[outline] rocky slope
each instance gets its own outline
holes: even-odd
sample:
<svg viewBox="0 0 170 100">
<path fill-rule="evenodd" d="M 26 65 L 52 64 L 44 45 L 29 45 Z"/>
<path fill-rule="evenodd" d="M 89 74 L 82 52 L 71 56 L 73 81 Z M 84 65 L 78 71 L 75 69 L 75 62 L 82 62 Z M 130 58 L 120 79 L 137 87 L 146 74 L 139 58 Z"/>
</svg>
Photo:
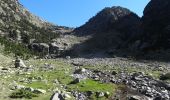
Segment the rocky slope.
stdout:
<svg viewBox="0 0 170 100">
<path fill-rule="evenodd" d="M 36 52 L 44 52 L 44 48 L 47 49 L 45 48 L 49 47 L 49 43 L 54 42 L 51 40 L 58 38 L 63 34 L 67 32 L 69 32 L 73 29 L 67 28 L 69 27 L 58 26 L 48 22 L 44 21 L 31 13 L 20 4 L 18 0 L 1 0 L 0 3 L 0 34 L 2 39 L 1 40 L 1 44 L 6 46 L 6 47 L 10 48 L 12 47 L 7 47 L 9 46 L 9 42 L 13 42 L 13 45 L 15 45 L 15 43 L 21 43 L 21 45 L 25 45 L 19 48 L 27 47 L 28 44 L 30 48 L 30 49 Z M 39 46 L 36 48 L 40 50 L 35 50 L 33 46 L 32 48 L 33 43 L 35 43 Z M 6 42 L 8 40 L 5 45 L 4 41 L 3 43 L 4 38 Z M 23 51 L 18 51 L 20 52 L 24 51 L 22 50 Z M 12 52 L 15 53 L 15 52 L 16 51 Z"/>
<path fill-rule="evenodd" d="M 115 7 L 117 6 L 109 8 L 109 7 L 104 9 L 97 14 L 97 15 L 90 19 L 87 23 L 80 27 L 75 29 L 74 32 L 74 34 L 80 37 L 90 36 L 90 38 L 83 44 L 85 49 L 98 50 L 103 50 L 114 49 L 127 48 L 130 43 L 139 38 L 141 32 L 140 27 L 141 22 L 139 17 L 134 13 L 127 9 L 122 7 Z"/>
<path fill-rule="evenodd" d="M 137 30 L 140 23 L 140 19 L 136 14 L 125 8 L 119 6 L 115 6 L 110 8 L 109 7 L 105 8 L 101 11 L 95 16 L 93 17 L 87 22 L 83 25 L 75 29 L 74 32 L 78 35 L 87 36 L 85 35 L 95 34 L 99 34 L 103 32 L 108 32 L 114 30 L 119 31 L 117 32 L 122 32 L 122 34 L 126 32 L 128 35 L 136 33 Z M 123 29 L 125 30 L 122 30 Z"/>
<path fill-rule="evenodd" d="M 22 38 L 23 40 L 24 35 L 36 34 L 36 31 L 35 29 L 39 29 L 44 27 L 45 28 L 49 28 L 46 26 L 52 26 L 52 24 L 43 21 L 38 17 L 37 17 L 32 14 L 21 5 L 18 0 L 1 0 L 0 3 L 0 14 L 1 16 L 0 21 L 1 31 L 1 35 L 9 36 L 9 37 L 14 39 L 15 40 L 21 41 Z"/>
<path fill-rule="evenodd" d="M 144 30 L 144 34 L 143 41 L 153 48 L 159 49 L 160 48 L 169 48 L 169 41 L 170 37 L 169 33 L 170 27 L 170 1 L 168 0 L 151 0 L 147 6 L 145 8 L 143 13 L 144 13 L 142 20 L 143 24 L 142 25 Z"/>
<path fill-rule="evenodd" d="M 126 52 L 125 56 L 126 55 L 132 52 L 133 53 L 132 55 L 136 52 L 135 56 L 143 52 L 154 51 L 152 52 L 159 51 L 157 55 L 164 55 L 164 53 L 160 54 L 159 53 L 163 51 L 168 53 L 167 51 L 164 51 L 164 49 L 169 49 L 169 41 L 170 35 L 169 37 L 170 23 L 169 15 L 170 7 L 170 2 L 167 0 L 162 1 L 160 0 L 151 0 L 147 6 L 145 7 L 142 18 L 139 17 L 135 14 L 129 10 L 125 8 L 119 7 L 106 8 L 101 11 L 95 16 L 92 18 L 85 24 L 80 27 L 75 29 L 73 33 L 77 36 L 82 37 L 90 36 L 91 37 L 85 40 L 82 44 L 74 46 L 76 50 L 78 47 L 78 51 L 84 50 L 88 52 L 90 52 L 94 51 L 93 53 L 97 51 L 97 50 L 106 52 L 109 51 L 115 51 Z"/>
</svg>

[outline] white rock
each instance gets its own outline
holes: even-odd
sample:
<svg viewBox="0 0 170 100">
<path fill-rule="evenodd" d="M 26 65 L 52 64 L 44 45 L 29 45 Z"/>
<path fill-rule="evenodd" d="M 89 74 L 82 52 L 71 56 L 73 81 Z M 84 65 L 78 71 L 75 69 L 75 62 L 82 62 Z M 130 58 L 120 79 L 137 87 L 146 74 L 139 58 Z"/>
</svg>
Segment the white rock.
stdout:
<svg viewBox="0 0 170 100">
<path fill-rule="evenodd" d="M 70 99 L 72 97 L 68 94 L 64 94 L 63 97 L 66 99 Z"/>
<path fill-rule="evenodd" d="M 20 59 L 20 67 L 26 68 L 27 67 L 24 63 L 23 60 Z"/>
<path fill-rule="evenodd" d="M 60 100 L 59 95 L 59 93 L 55 93 L 51 98 L 51 100 Z"/>
</svg>

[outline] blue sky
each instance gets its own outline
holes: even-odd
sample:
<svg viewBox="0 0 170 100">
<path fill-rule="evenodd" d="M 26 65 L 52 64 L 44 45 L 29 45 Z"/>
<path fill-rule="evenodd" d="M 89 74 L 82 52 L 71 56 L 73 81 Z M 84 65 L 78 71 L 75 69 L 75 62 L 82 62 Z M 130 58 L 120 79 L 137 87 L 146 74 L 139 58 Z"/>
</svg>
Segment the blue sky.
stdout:
<svg viewBox="0 0 170 100">
<path fill-rule="evenodd" d="M 84 24 L 86 22 L 93 16 L 95 16 L 97 12 L 101 11 L 102 9 L 106 7 L 119 6 L 125 7 L 136 13 L 140 16 L 142 16 L 144 8 L 149 1 L 150 0 L 19 0 L 21 4 L 22 4 L 30 11 L 34 14 L 42 18 L 43 19 L 58 25 L 65 26 L 73 27 L 77 27 Z"/>
</svg>

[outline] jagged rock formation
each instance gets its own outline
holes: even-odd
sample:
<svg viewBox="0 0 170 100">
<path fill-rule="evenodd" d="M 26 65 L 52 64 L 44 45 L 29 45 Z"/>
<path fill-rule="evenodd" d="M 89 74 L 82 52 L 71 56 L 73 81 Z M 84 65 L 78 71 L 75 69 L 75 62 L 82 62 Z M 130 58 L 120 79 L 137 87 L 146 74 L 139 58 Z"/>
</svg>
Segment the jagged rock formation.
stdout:
<svg viewBox="0 0 170 100">
<path fill-rule="evenodd" d="M 170 40 L 169 42 L 170 36 L 170 16 L 170 1 L 168 0 L 151 0 L 144 10 L 144 17 L 143 15 L 142 20 L 143 24 L 142 24 L 144 31 L 143 41 L 146 45 L 147 42 L 148 46 L 146 47 L 158 49 L 163 47 L 164 48 L 170 48 Z"/>
<path fill-rule="evenodd" d="M 98 33 L 105 32 L 107 32 L 111 30 L 123 31 L 127 33 L 131 33 L 131 34 L 135 33 L 134 30 L 136 31 L 136 27 L 140 26 L 139 25 L 140 19 L 136 14 L 125 8 L 117 6 L 115 6 L 110 8 L 108 7 L 106 8 L 101 11 L 95 16 L 89 20 L 86 24 L 80 27 L 75 29 L 74 32 L 78 34 L 76 35 L 86 35 Z M 125 30 L 122 30 L 123 29 Z"/>
<path fill-rule="evenodd" d="M 91 35 L 92 37 L 86 42 L 89 47 L 84 47 L 86 48 L 90 48 L 94 50 L 96 48 L 101 50 L 105 50 L 109 48 L 124 48 L 128 47 L 128 44 L 133 41 L 137 39 L 140 34 L 141 30 L 140 29 L 140 16 L 139 18 L 136 14 L 125 8 L 119 7 L 120 6 L 116 7 L 106 8 L 101 11 L 95 16 L 89 20 L 86 24 L 74 30 L 74 34 L 78 36 L 86 36 Z"/>
</svg>

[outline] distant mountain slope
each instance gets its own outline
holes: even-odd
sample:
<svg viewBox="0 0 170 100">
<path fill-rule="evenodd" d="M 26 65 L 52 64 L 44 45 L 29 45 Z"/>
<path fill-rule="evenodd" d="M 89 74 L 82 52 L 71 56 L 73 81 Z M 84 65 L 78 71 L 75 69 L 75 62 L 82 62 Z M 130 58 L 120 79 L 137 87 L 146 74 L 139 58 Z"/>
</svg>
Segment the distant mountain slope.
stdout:
<svg viewBox="0 0 170 100">
<path fill-rule="evenodd" d="M 34 51 L 33 48 L 29 48 L 28 50 L 29 45 L 31 45 L 34 43 L 40 43 L 44 44 L 43 47 L 39 46 L 38 49 L 46 48 L 44 46 L 50 47 L 48 45 L 52 42 L 54 42 L 51 40 L 58 38 L 63 34 L 67 32 L 69 32 L 73 29 L 67 27 L 54 25 L 54 24 L 44 21 L 31 13 L 26 9 L 19 3 L 19 0 L 0 0 L 0 44 L 5 46 L 5 48 L 6 52 L 13 53 L 21 55 L 24 55 L 24 53 L 29 53 L 31 49 L 32 50 Z M 45 50 L 42 50 L 36 53 L 42 52 Z"/>
<path fill-rule="evenodd" d="M 73 31 L 78 35 L 86 35 L 93 34 L 101 32 L 107 32 L 111 30 L 114 30 L 123 31 L 127 33 L 128 32 L 132 34 L 132 31 L 134 34 L 134 29 L 139 26 L 140 20 L 140 19 L 136 14 L 125 8 L 117 6 L 115 6 L 110 8 L 108 7 L 99 12 L 96 16 L 92 17 L 89 21 L 80 27 L 77 28 Z M 122 30 L 123 29 L 125 30 Z"/>
<path fill-rule="evenodd" d="M 87 45 L 86 49 L 93 49 L 93 50 L 97 49 L 102 50 L 106 50 L 112 48 L 127 48 L 129 43 L 134 41 L 137 40 L 141 32 L 140 27 L 141 22 L 139 17 L 136 14 L 125 8 L 117 6 L 115 7 L 116 6 L 109 8 L 109 7 L 104 9 L 97 14 L 97 15 L 92 18 L 85 24 L 80 27 L 76 28 L 73 33 L 78 36 L 82 37 L 83 36 L 91 36 L 91 38 L 84 43 Z"/>
<path fill-rule="evenodd" d="M 30 42 L 29 39 L 34 39 L 39 42 L 48 42 L 52 39 L 58 37 L 60 33 L 61 33 L 68 29 L 67 27 L 56 26 L 52 24 L 42 20 L 38 17 L 32 14 L 20 4 L 18 0 L 0 0 L 0 35 L 4 36 L 4 35 L 16 41 L 25 42 L 23 43 L 28 43 Z"/>
</svg>

